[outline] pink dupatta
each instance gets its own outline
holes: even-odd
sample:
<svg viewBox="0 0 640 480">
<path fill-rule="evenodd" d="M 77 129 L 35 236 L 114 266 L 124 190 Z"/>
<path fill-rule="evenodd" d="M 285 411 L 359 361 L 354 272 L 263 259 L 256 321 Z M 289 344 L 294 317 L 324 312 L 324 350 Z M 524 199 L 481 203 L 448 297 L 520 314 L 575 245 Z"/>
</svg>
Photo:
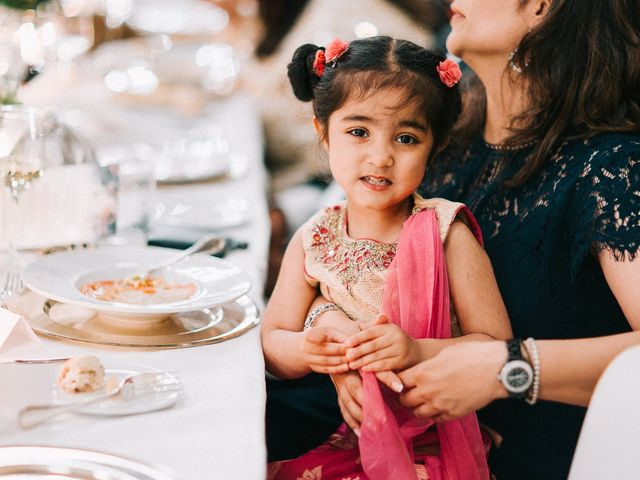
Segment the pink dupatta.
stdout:
<svg viewBox="0 0 640 480">
<path fill-rule="evenodd" d="M 443 245 L 439 233 L 439 226 L 434 210 L 428 209 L 413 215 L 405 222 L 398 242 L 396 255 L 387 272 L 382 309 L 393 322 L 414 338 L 447 338 L 451 337 L 448 283 Z M 425 431 L 434 422 L 420 420 L 397 402 L 395 394 L 379 384 L 373 373 L 363 371 L 363 419 L 359 440 L 360 454 L 364 471 L 371 480 L 396 479 L 417 479 L 413 456 L 413 438 Z M 460 419 L 436 424 L 440 451 L 439 458 L 428 457 L 426 468 L 430 479 L 463 480 L 489 480 L 489 472 L 476 414 L 470 414 Z M 461 207 L 476 237 L 481 242 L 480 230 L 475 220 L 466 207 Z"/>
</svg>

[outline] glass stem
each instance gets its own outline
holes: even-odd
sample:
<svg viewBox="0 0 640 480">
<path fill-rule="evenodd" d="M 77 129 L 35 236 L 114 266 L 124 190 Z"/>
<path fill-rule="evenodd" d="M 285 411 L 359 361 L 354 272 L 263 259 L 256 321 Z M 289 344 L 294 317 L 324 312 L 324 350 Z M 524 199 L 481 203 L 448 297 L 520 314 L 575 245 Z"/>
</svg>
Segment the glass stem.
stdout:
<svg viewBox="0 0 640 480">
<path fill-rule="evenodd" d="M 18 204 L 19 206 L 18 198 L 12 195 L 5 197 L 6 200 L 3 206 L 3 229 L 5 233 L 6 249 L 8 257 L 8 271 L 14 271 L 19 270 L 19 260 L 13 237 L 13 233 L 14 229 L 10 222 L 11 222 L 12 218 L 10 211 L 13 207 L 17 210 Z"/>
</svg>

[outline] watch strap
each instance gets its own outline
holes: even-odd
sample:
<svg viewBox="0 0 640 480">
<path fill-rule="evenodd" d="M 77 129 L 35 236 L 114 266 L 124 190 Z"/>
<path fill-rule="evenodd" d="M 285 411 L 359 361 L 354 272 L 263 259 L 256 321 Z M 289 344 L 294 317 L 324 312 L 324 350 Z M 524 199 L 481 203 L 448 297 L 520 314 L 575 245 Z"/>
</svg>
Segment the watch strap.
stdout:
<svg viewBox="0 0 640 480">
<path fill-rule="evenodd" d="M 508 360 L 506 361 L 523 360 L 522 350 L 521 352 L 522 339 L 517 338 L 507 340 Z"/>
</svg>

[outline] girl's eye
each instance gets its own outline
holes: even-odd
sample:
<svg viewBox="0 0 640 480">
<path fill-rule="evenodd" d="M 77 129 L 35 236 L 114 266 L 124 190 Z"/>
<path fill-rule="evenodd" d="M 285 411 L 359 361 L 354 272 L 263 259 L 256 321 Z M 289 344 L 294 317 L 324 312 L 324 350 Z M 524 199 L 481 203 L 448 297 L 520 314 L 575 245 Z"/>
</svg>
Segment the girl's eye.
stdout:
<svg viewBox="0 0 640 480">
<path fill-rule="evenodd" d="M 354 136 L 360 137 L 364 137 L 368 136 L 368 134 L 365 129 L 360 128 L 357 128 L 350 130 L 349 133 Z"/>
<path fill-rule="evenodd" d="M 417 139 L 411 135 L 405 134 L 399 136 L 395 139 L 400 143 L 405 144 L 413 144 L 418 143 Z"/>
</svg>

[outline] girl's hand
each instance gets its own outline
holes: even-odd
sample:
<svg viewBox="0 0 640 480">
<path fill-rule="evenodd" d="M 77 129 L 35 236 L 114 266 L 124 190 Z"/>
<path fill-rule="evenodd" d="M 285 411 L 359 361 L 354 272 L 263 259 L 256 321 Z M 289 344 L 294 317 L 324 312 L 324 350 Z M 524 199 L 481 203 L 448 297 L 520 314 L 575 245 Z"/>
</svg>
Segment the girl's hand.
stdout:
<svg viewBox="0 0 640 480">
<path fill-rule="evenodd" d="M 314 372 L 328 374 L 345 372 L 350 370 L 345 356 L 346 348 L 342 342 L 347 338 L 345 334 L 337 330 L 326 327 L 314 327 L 303 332 L 303 338 L 301 344 L 302 355 L 303 359 Z"/>
<path fill-rule="evenodd" d="M 489 342 L 468 342 L 455 344 L 445 348 L 433 358 L 420 363 L 398 374 L 406 390 L 400 396 L 401 403 L 412 410 L 416 416 L 441 421 L 445 421 L 464 416 L 486 405 L 495 399 L 507 397 L 507 393 L 501 383 L 496 377 L 507 357 L 505 342 L 499 341 Z"/>
<path fill-rule="evenodd" d="M 397 325 L 390 323 L 386 315 L 380 314 L 373 323 L 364 327 L 362 331 L 350 337 L 344 344 L 347 348 L 346 357 L 351 369 L 361 369 L 365 371 L 381 371 L 401 369 L 407 368 L 419 362 L 421 358 L 419 345 Z"/>
<path fill-rule="evenodd" d="M 359 372 L 351 370 L 344 373 L 331 374 L 330 376 L 335 386 L 338 397 L 339 406 L 345 423 L 358 435 L 360 426 L 362 419 L 362 381 Z"/>
</svg>

